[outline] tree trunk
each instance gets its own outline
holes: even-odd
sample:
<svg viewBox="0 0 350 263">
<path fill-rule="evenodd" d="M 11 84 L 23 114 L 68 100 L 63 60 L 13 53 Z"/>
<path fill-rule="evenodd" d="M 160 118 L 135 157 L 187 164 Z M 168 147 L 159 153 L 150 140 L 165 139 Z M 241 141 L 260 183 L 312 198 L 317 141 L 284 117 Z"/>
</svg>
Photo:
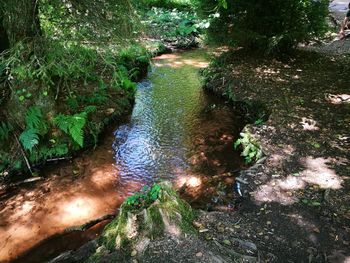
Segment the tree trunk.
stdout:
<svg viewBox="0 0 350 263">
<path fill-rule="evenodd" d="M 38 5 L 39 0 L 3 0 L 4 5 L 4 9 L 3 26 L 6 31 L 10 47 L 14 46 L 17 42 L 28 39 L 29 40 L 39 34 L 40 34 L 40 23 L 38 15 Z"/>
</svg>

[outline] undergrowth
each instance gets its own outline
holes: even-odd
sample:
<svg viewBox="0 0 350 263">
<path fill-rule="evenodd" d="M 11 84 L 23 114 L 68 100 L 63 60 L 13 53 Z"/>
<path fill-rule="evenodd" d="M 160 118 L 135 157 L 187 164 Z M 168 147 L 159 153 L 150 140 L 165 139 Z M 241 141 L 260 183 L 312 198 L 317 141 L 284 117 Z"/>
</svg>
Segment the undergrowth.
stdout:
<svg viewBox="0 0 350 263">
<path fill-rule="evenodd" d="M 116 116 L 121 114 L 129 105 L 136 88 L 135 81 L 139 79 L 146 73 L 149 60 L 149 56 L 146 50 L 135 43 L 129 47 L 113 46 L 102 49 L 94 46 L 44 39 L 29 43 L 21 42 L 11 49 L 1 54 L 0 61 L 0 69 L 2 69 L 2 80 L 0 86 L 0 91 L 7 96 L 1 100 L 0 123 L 0 174 L 7 174 L 12 171 L 24 168 L 26 157 L 32 166 L 43 160 L 67 155 L 71 152 L 92 143 L 96 144 L 98 136 L 108 119 L 105 111 L 107 106 L 113 110 L 112 115 Z"/>
<path fill-rule="evenodd" d="M 177 48 L 189 48 L 198 45 L 201 39 L 205 29 L 209 27 L 209 22 L 204 19 L 200 19 L 194 10 L 188 10 L 170 9 L 162 7 L 153 7 L 146 12 L 142 12 L 142 19 L 147 33 L 150 37 L 159 39 L 163 42 L 174 46 Z"/>
<path fill-rule="evenodd" d="M 240 134 L 241 137 L 235 141 L 234 146 L 235 150 L 236 149 L 240 146 L 242 150 L 240 155 L 244 157 L 246 163 L 249 164 L 253 163 L 257 161 L 262 157 L 263 153 L 260 143 L 248 132 L 244 132 Z"/>
<path fill-rule="evenodd" d="M 140 191 L 131 196 L 126 199 L 124 203 L 124 207 L 130 210 L 137 210 L 141 208 L 146 208 L 149 206 L 158 199 L 160 191 L 161 191 L 161 187 L 159 184 L 155 184 L 151 187 L 147 186 L 143 187 Z"/>
</svg>

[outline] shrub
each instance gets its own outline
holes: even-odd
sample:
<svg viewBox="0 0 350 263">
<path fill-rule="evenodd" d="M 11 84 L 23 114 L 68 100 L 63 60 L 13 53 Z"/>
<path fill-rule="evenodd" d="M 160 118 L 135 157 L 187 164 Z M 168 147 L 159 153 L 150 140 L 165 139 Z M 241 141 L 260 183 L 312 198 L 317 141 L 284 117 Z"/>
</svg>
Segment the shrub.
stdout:
<svg viewBox="0 0 350 263">
<path fill-rule="evenodd" d="M 165 8 L 158 8 L 154 7 L 148 11 L 144 15 L 144 19 L 143 24 L 144 24 L 149 35 L 154 38 L 158 38 L 162 39 L 165 43 L 172 43 L 179 48 L 186 48 L 197 45 L 200 37 L 205 32 L 204 30 L 210 25 L 206 19 L 200 20 L 195 12 L 187 11 L 182 11 L 175 9 L 170 10 Z"/>
<path fill-rule="evenodd" d="M 243 156 L 247 164 L 250 164 L 257 161 L 262 157 L 263 153 L 262 149 L 258 141 L 248 132 L 245 132 L 240 134 L 241 138 L 237 139 L 234 144 L 234 148 L 237 149 L 240 145 L 242 148 L 241 156 Z"/>
<path fill-rule="evenodd" d="M 203 14 L 212 16 L 211 26 L 209 30 L 209 39 L 221 43 L 232 45 L 237 45 L 267 53 L 278 51 L 286 51 L 296 46 L 299 42 L 306 41 L 323 34 L 327 28 L 325 18 L 328 13 L 329 0 L 253 0 L 249 1 L 243 0 L 220 0 L 219 3 L 215 0 L 202 0 L 199 5 L 202 13 Z"/>
</svg>

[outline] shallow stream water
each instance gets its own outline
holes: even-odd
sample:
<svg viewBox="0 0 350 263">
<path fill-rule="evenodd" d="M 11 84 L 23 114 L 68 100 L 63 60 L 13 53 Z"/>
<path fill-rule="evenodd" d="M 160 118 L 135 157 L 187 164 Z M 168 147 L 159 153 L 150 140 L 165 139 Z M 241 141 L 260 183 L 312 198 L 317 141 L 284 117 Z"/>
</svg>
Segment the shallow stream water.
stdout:
<svg viewBox="0 0 350 263">
<path fill-rule="evenodd" d="M 20 262 L 41 262 L 66 250 L 75 249 L 98 235 L 108 221 L 104 221 L 86 231 L 67 231 L 67 228 L 80 225 L 108 214 L 115 214 L 118 208 L 125 198 L 145 185 L 162 180 L 171 180 L 176 188 L 180 189 L 183 196 L 193 205 L 202 207 L 210 203 L 220 203 L 220 199 L 231 198 L 232 184 L 234 180 L 231 172 L 240 166 L 240 159 L 237 153 L 233 151 L 233 142 L 242 127 L 242 120 L 233 113 L 231 109 L 218 99 L 203 92 L 198 71 L 207 66 L 206 51 L 196 50 L 159 56 L 154 59 L 152 70 L 147 79 L 139 83 L 136 98 L 136 102 L 130 120 L 124 125 L 110 128 L 97 148 L 86 152 L 69 162 L 64 162 L 43 168 L 41 172 L 44 180 L 14 190 L 0 196 L 0 263 L 16 259 Z"/>
</svg>

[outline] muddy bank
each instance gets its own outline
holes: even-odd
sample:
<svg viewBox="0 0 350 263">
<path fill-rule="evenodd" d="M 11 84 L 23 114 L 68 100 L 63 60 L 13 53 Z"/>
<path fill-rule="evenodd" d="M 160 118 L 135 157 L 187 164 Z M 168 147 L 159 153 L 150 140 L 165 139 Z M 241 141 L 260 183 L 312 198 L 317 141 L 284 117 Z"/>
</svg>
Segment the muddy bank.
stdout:
<svg viewBox="0 0 350 263">
<path fill-rule="evenodd" d="M 240 230 L 235 231 L 238 237 L 250 238 L 260 247 L 270 253 L 272 258 L 269 262 L 281 262 L 287 259 L 291 262 L 304 262 L 308 257 L 311 262 L 346 262 L 350 257 L 350 228 L 350 210 L 349 203 L 350 177 L 349 162 L 350 142 L 349 138 L 350 122 L 350 106 L 349 81 L 346 76 L 348 61 L 342 56 L 327 56 L 305 51 L 297 51 L 293 57 L 282 59 L 271 59 L 254 57 L 241 51 L 233 51 L 222 55 L 206 73 L 206 88 L 220 96 L 229 95 L 231 100 L 248 102 L 254 106 L 254 100 L 263 103 L 271 112 L 268 121 L 261 124 L 248 124 L 243 131 L 252 134 L 260 143 L 266 155 L 265 162 L 254 166 L 250 169 L 241 172 L 241 177 L 249 183 L 243 187 L 247 202 L 244 213 L 238 216 Z"/>
</svg>

